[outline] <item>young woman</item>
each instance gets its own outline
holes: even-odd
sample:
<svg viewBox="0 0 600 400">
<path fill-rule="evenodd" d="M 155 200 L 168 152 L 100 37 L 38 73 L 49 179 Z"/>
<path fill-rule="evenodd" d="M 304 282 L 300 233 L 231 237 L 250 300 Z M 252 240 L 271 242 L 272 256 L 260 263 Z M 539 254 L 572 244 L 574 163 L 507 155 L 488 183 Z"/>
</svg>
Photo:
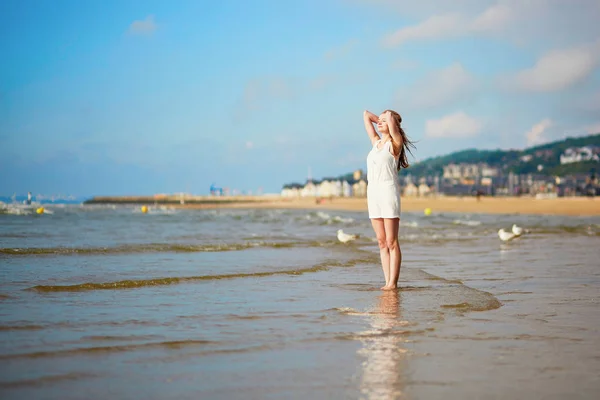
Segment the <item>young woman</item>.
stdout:
<svg viewBox="0 0 600 400">
<path fill-rule="evenodd" d="M 368 185 L 367 190 L 368 208 L 369 216 L 379 244 L 381 261 L 386 283 L 381 290 L 393 290 L 397 288 L 402 255 L 398 240 L 400 212 L 400 188 L 398 174 L 400 168 L 408 168 L 407 153 L 414 145 L 410 142 L 401 126 L 402 118 L 396 111 L 386 110 L 379 117 L 368 111 L 364 111 L 364 120 L 365 128 L 371 140 L 372 148 L 367 157 L 367 177 Z M 373 124 L 378 124 L 376 130 Z"/>
</svg>

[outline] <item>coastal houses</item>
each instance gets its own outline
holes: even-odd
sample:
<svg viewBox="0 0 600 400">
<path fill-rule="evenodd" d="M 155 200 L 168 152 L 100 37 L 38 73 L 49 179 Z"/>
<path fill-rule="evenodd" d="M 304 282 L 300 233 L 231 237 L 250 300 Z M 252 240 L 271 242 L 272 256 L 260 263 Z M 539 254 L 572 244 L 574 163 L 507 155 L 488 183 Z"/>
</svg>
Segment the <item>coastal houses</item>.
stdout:
<svg viewBox="0 0 600 400">
<path fill-rule="evenodd" d="M 305 184 L 293 183 L 284 185 L 281 192 L 281 196 L 289 198 L 300 197 L 319 197 L 323 198 L 344 197 L 366 197 L 367 183 L 363 176 L 362 170 L 356 170 L 351 177 L 339 178 L 325 178 L 321 180 L 315 180 L 309 177 Z"/>
<path fill-rule="evenodd" d="M 357 170 L 350 176 L 339 178 L 325 178 L 321 180 L 316 180 L 309 178 L 304 184 L 294 183 L 284 185 L 281 191 L 281 196 L 288 198 L 311 197 L 324 198 L 347 197 L 366 197 L 368 183 L 361 170 Z M 408 175 L 408 182 L 401 184 L 403 196 L 427 196 L 436 193 L 435 186 L 429 184 L 423 177 L 418 186 L 412 183 L 410 175 Z"/>
<path fill-rule="evenodd" d="M 585 161 L 600 161 L 600 147 L 584 146 L 582 147 L 575 147 L 567 148 L 560 156 L 560 163 L 561 165 Z"/>
<path fill-rule="evenodd" d="M 484 178 L 489 178 L 498 176 L 500 172 L 498 168 L 492 167 L 485 163 L 469 164 L 471 163 L 463 163 L 457 164 L 451 163 L 443 167 L 443 179 L 453 180 L 457 182 L 461 181 L 463 182 L 475 179 L 479 177 Z"/>
<path fill-rule="evenodd" d="M 281 191 L 281 196 L 289 198 L 302 197 L 320 197 L 324 198 L 341 197 L 366 197 L 367 184 L 365 180 L 354 181 L 352 180 L 332 179 L 314 180 L 308 181 L 304 184 L 295 183 L 284 185 Z"/>
</svg>

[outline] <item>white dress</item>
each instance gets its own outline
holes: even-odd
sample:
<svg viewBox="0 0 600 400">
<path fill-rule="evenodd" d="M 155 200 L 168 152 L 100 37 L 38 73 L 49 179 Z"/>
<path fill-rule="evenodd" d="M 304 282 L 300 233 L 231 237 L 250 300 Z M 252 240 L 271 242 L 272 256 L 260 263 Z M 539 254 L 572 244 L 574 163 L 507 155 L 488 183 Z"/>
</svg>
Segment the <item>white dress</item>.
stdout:
<svg viewBox="0 0 600 400">
<path fill-rule="evenodd" d="M 400 192 L 400 187 L 397 167 L 399 160 L 391 154 L 391 141 L 384 142 L 381 148 L 376 147 L 381 143 L 381 140 L 377 140 L 367 157 L 367 181 L 368 179 L 367 194 L 369 218 L 400 218 L 401 207 Z"/>
</svg>

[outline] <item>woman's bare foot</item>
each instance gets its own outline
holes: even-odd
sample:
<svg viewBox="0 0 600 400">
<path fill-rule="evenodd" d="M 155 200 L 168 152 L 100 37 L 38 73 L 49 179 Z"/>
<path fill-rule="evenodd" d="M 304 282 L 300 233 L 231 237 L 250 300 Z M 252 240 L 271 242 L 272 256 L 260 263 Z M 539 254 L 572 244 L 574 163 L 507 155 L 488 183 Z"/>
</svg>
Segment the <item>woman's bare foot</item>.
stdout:
<svg viewBox="0 0 600 400">
<path fill-rule="evenodd" d="M 395 290 L 397 289 L 397 285 L 387 285 L 383 287 L 382 286 L 381 290 L 389 291 L 390 290 Z"/>
</svg>

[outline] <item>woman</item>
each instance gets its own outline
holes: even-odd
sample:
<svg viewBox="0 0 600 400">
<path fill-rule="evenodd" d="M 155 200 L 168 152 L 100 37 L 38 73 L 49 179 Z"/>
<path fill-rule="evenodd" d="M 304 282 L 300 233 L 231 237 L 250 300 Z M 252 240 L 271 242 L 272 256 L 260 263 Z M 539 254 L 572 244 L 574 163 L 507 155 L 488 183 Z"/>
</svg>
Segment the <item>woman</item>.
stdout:
<svg viewBox="0 0 600 400">
<path fill-rule="evenodd" d="M 378 117 L 369 111 L 364 111 L 364 122 L 366 130 L 371 140 L 372 148 L 367 157 L 367 175 L 368 185 L 367 192 L 369 216 L 379 244 L 381 261 L 386 283 L 381 290 L 393 290 L 397 288 L 402 256 L 398 241 L 398 237 L 400 213 L 400 187 L 398 177 L 398 171 L 409 166 L 407 159 L 407 150 L 414 146 L 408 139 L 401 125 L 402 118 L 396 111 L 387 110 Z M 377 123 L 377 131 L 372 125 Z"/>
</svg>

